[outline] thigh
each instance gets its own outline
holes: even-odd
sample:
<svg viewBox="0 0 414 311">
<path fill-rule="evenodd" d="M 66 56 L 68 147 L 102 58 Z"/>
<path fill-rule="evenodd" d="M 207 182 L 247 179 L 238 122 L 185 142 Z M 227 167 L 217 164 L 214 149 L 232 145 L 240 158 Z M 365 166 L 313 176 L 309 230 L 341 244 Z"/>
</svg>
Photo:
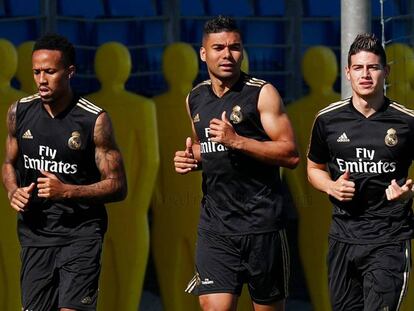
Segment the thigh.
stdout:
<svg viewBox="0 0 414 311">
<path fill-rule="evenodd" d="M 398 310 L 406 293 L 410 269 L 410 262 L 411 258 L 410 241 L 402 241 L 374 247 L 367 257 L 367 260 L 364 275 L 364 289 L 365 311 L 384 310 Z"/>
<path fill-rule="evenodd" d="M 63 248 L 60 254 L 59 263 L 60 284 L 59 293 L 59 308 L 64 308 L 89 311 L 96 310 L 99 277 L 101 265 L 100 262 L 101 260 L 102 240 L 88 240 L 86 241 L 79 241 L 71 244 Z"/>
<path fill-rule="evenodd" d="M 356 246 L 330 239 L 329 241 L 328 262 L 328 278 L 331 304 L 333 311 L 344 311 L 363 310 L 364 303 L 363 298 L 362 275 L 359 274 L 354 264 L 354 255 L 355 247 Z"/>
<path fill-rule="evenodd" d="M 196 274 L 187 287 L 186 292 L 192 293 L 197 295 L 201 295 L 217 293 L 227 293 L 240 295 L 243 283 L 241 276 L 240 261 L 241 263 L 240 252 L 235 241 L 238 237 L 223 236 L 201 230 L 199 230 L 196 249 Z"/>
<path fill-rule="evenodd" d="M 261 234 L 249 235 L 249 253 L 246 259 L 243 263 L 245 265 L 248 275 L 248 286 L 251 297 L 255 304 L 268 306 L 278 301 L 284 300 L 288 295 L 288 290 L 290 270 L 290 259 L 288 243 L 285 230 Z"/>
<path fill-rule="evenodd" d="M 59 251 L 59 247 L 44 247 L 40 248 L 34 247 L 23 247 L 21 253 L 21 259 L 22 263 L 21 272 L 21 282 L 22 304 L 23 310 L 53 310 L 57 308 L 58 300 L 58 292 L 59 278 L 56 266 L 56 255 Z"/>
<path fill-rule="evenodd" d="M 209 310 L 230 311 L 236 311 L 237 307 L 237 302 L 238 298 L 236 295 L 228 293 L 215 293 L 211 294 L 199 295 L 199 300 L 200 306 L 202 310 Z"/>
</svg>

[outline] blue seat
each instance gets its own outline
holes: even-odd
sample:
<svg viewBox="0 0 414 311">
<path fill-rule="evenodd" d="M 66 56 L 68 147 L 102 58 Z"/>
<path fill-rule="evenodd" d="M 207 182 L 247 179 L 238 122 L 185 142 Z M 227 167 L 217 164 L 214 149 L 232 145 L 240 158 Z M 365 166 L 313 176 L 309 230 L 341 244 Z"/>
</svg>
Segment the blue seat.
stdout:
<svg viewBox="0 0 414 311">
<path fill-rule="evenodd" d="M 140 30 L 141 36 L 141 42 L 144 44 L 164 44 L 166 41 L 166 25 L 164 20 L 154 20 L 150 21 L 147 21 L 139 22 L 138 26 Z"/>
<path fill-rule="evenodd" d="M 202 16 L 206 15 L 206 14 L 203 2 L 200 0 L 180 0 L 180 15 L 185 16 Z"/>
<path fill-rule="evenodd" d="M 335 21 L 308 21 L 302 23 L 302 44 L 306 46 L 317 45 L 340 46 L 340 24 L 339 19 Z"/>
<path fill-rule="evenodd" d="M 251 72 L 258 71 L 272 71 L 283 70 L 284 59 L 284 55 L 285 51 L 281 49 L 274 47 L 249 47 L 245 47 L 249 57 L 249 69 Z"/>
<path fill-rule="evenodd" d="M 412 33 L 411 22 L 409 21 L 392 19 L 385 24 L 386 34 L 386 40 L 390 39 L 394 41 L 403 43 L 410 44 L 410 38 L 412 37 Z"/>
<path fill-rule="evenodd" d="M 92 32 L 95 36 L 91 39 L 91 43 L 95 45 L 99 45 L 109 41 L 116 41 L 121 43 L 125 45 L 135 45 L 140 43 L 140 30 L 136 21 L 123 21 L 109 20 L 105 22 L 94 23 Z"/>
<path fill-rule="evenodd" d="M 31 1 L 23 0 L 9 0 L 5 3 L 8 8 L 9 14 L 11 16 L 36 16 L 40 15 L 40 0 L 29 0 Z"/>
<path fill-rule="evenodd" d="M 284 22 L 274 21 L 252 20 L 248 21 L 244 21 L 241 27 L 244 35 L 244 43 L 249 56 L 249 66 L 253 72 L 258 70 L 271 71 L 279 70 L 283 67 L 285 50 L 283 47 L 268 46 L 274 44 L 281 44 L 285 43 L 284 28 Z"/>
<path fill-rule="evenodd" d="M 201 41 L 203 26 L 206 20 L 194 19 L 188 19 L 184 18 L 180 20 L 180 40 L 185 42 L 194 43 L 200 43 Z M 203 16 L 207 15 L 205 9 L 203 0 L 180 0 L 180 12 L 181 16 Z"/>
<path fill-rule="evenodd" d="M 282 43 L 286 42 L 284 33 L 285 29 L 284 21 L 261 20 L 257 19 L 258 20 L 251 20 L 243 21 L 240 27 L 243 33 L 243 40 L 245 44 L 273 44 Z"/>
<path fill-rule="evenodd" d="M 79 21 L 66 20 L 62 20 L 58 19 L 56 25 L 58 33 L 64 36 L 75 45 L 84 45 L 89 43 L 89 37 L 88 28 L 85 22 Z"/>
<path fill-rule="evenodd" d="M 26 21 L 6 21 L 2 22 L 0 29 L 0 38 L 4 38 L 12 42 L 16 46 L 24 41 L 35 40 L 39 37 L 39 26 L 37 20 L 28 20 Z"/>
<path fill-rule="evenodd" d="M 90 77 L 81 77 L 75 74 L 75 76 L 71 79 L 71 83 L 72 87 L 76 90 L 77 94 L 82 95 L 80 96 L 92 93 L 98 91 L 100 87 L 100 83 L 99 82 L 96 78 Z"/>
<path fill-rule="evenodd" d="M 392 0 L 388 0 L 383 2 L 384 6 L 383 11 L 385 17 L 393 16 L 402 14 L 407 14 L 407 11 L 404 13 L 400 9 L 397 4 L 396 1 Z M 380 1 L 372 1 L 371 4 L 371 13 L 373 17 L 380 17 L 381 15 L 381 8 Z"/>
<path fill-rule="evenodd" d="M 0 1 L 0 15 L 1 17 L 5 17 L 6 15 L 6 10 L 4 1 Z"/>
<path fill-rule="evenodd" d="M 111 16 L 142 16 L 140 17 L 149 16 L 158 16 L 156 4 L 153 0 L 108 0 L 107 4 L 108 6 L 108 14 Z"/>
<path fill-rule="evenodd" d="M 327 1 L 325 0 L 304 0 L 303 2 L 304 16 L 311 16 L 315 17 L 328 16 L 340 16 L 341 11 L 340 10 L 340 1 L 332 0 Z"/>
<path fill-rule="evenodd" d="M 281 0 L 257 0 L 255 2 L 257 15 L 262 16 L 284 16 L 285 14 L 285 1 Z"/>
<path fill-rule="evenodd" d="M 201 44 L 203 28 L 204 26 L 205 20 L 193 19 L 182 19 L 180 23 L 180 40 L 186 42 L 194 44 Z"/>
<path fill-rule="evenodd" d="M 208 10 L 209 15 L 218 15 L 239 16 L 254 16 L 254 9 L 249 0 L 208 0 L 207 4 Z"/>
<path fill-rule="evenodd" d="M 105 13 L 102 0 L 59 0 L 57 3 L 57 8 L 58 16 L 71 17 L 76 17 L 92 19 L 98 17 L 102 17 Z M 80 45 L 90 45 L 94 38 L 93 30 L 94 26 L 93 22 L 74 20 L 63 20 L 58 18 L 57 23 L 57 31 L 68 38 L 72 43 Z"/>
<path fill-rule="evenodd" d="M 106 15 L 105 14 L 104 8 L 102 0 L 59 0 L 57 3 L 57 7 L 58 15 L 65 16 L 80 17 L 89 18 L 93 18 Z"/>
<path fill-rule="evenodd" d="M 130 91 L 134 92 L 147 97 L 152 97 L 167 91 L 167 87 L 165 81 L 161 75 L 151 74 L 152 75 L 138 76 L 130 77 L 126 83 L 126 89 Z"/>
<path fill-rule="evenodd" d="M 39 35 L 39 21 L 35 18 L 26 20 L 16 21 L 10 21 L 2 23 L 0 30 L 0 37 L 6 38 L 14 44 L 19 44 L 24 41 L 37 39 Z M 0 11 L 2 16 L 17 17 L 26 17 L 33 16 L 35 17 L 40 15 L 40 1 L 38 0 L 29 1 L 21 0 L 1 0 Z"/>
</svg>

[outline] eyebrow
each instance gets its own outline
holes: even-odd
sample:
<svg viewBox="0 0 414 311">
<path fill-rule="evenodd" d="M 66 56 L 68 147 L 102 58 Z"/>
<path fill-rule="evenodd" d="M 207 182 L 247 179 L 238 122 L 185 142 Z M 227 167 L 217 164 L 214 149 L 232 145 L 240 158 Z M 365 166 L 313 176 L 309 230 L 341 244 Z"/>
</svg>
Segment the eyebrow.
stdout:
<svg viewBox="0 0 414 311">
<path fill-rule="evenodd" d="M 380 63 L 365 64 L 361 64 L 357 63 L 358 64 L 352 64 L 351 67 L 358 66 L 375 66 L 382 67 L 384 66 Z"/>
<path fill-rule="evenodd" d="M 239 43 L 235 43 L 229 44 L 228 45 L 224 43 L 214 43 L 210 46 L 231 46 L 229 47 L 234 46 L 240 46 L 243 44 Z"/>
</svg>

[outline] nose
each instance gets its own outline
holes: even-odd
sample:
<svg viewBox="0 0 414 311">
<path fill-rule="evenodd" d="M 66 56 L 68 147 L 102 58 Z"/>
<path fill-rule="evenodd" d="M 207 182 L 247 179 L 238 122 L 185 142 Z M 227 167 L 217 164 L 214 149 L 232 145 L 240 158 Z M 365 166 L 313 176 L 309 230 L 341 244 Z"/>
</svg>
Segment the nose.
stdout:
<svg viewBox="0 0 414 311">
<path fill-rule="evenodd" d="M 366 65 L 363 69 L 363 77 L 369 77 L 370 75 L 370 71 L 368 67 Z"/>
<path fill-rule="evenodd" d="M 47 82 L 45 72 L 41 71 L 39 75 L 39 83 L 41 84 L 45 84 Z"/>
<path fill-rule="evenodd" d="M 229 47 L 226 47 L 224 50 L 224 57 L 226 58 L 230 58 L 231 56 L 231 52 Z"/>
</svg>

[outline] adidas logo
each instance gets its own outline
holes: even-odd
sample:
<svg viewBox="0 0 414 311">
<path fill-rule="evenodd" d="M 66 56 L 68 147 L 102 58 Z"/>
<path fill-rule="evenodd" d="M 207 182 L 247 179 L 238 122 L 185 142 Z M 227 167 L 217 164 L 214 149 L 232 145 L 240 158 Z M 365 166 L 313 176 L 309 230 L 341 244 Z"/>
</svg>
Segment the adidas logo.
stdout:
<svg viewBox="0 0 414 311">
<path fill-rule="evenodd" d="M 193 121 L 195 123 L 200 121 L 200 117 L 198 113 L 194 116 Z"/>
<path fill-rule="evenodd" d="M 23 139 L 33 139 L 32 133 L 31 132 L 29 128 L 22 136 Z"/>
<path fill-rule="evenodd" d="M 350 141 L 345 132 L 343 134 L 338 137 L 337 142 L 350 142 Z"/>
</svg>

